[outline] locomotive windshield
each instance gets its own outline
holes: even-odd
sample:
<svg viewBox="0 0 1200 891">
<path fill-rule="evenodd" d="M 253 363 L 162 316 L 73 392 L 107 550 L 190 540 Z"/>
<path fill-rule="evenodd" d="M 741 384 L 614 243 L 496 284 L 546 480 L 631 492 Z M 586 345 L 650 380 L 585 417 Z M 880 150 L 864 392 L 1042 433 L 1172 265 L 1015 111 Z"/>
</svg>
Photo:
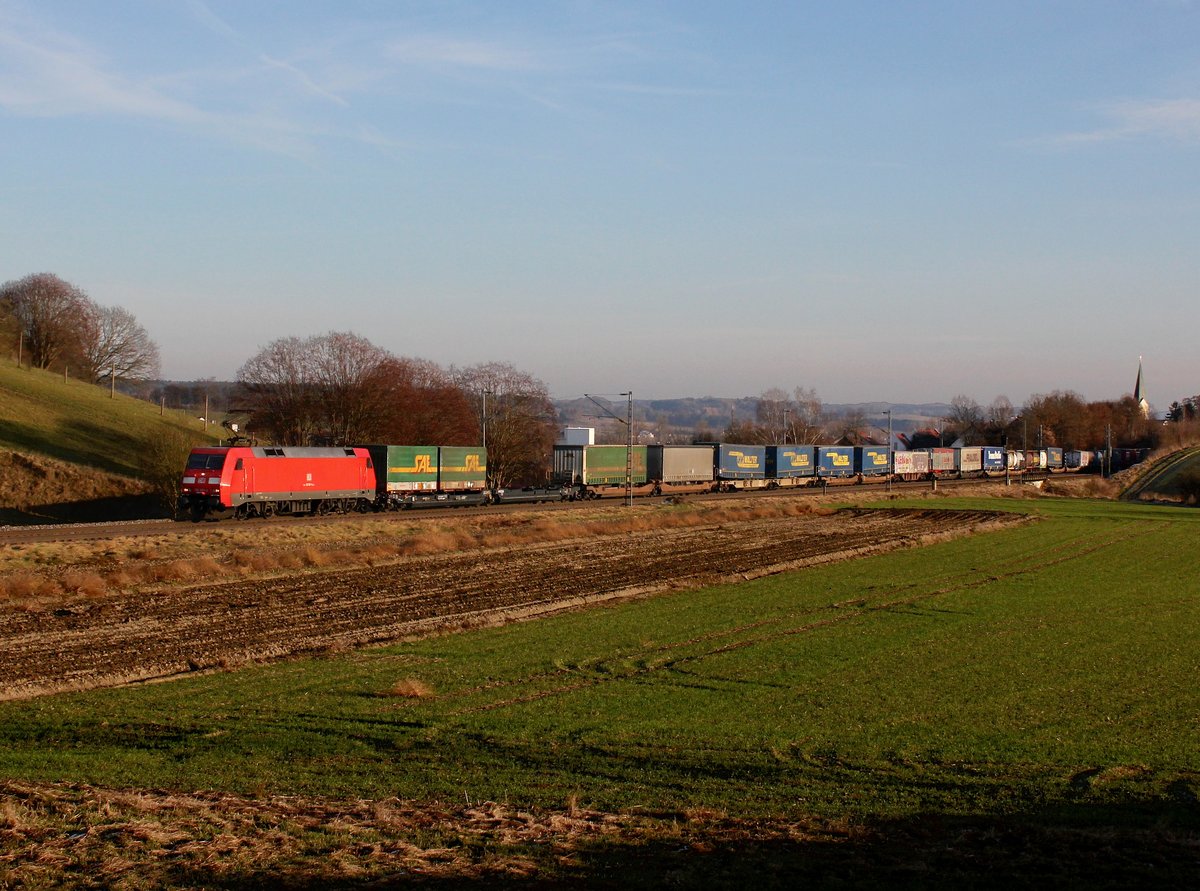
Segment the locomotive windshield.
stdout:
<svg viewBox="0 0 1200 891">
<path fill-rule="evenodd" d="M 225 454 L 214 454 L 194 453 L 189 456 L 186 466 L 188 470 L 218 470 L 222 469 L 225 458 Z"/>
</svg>

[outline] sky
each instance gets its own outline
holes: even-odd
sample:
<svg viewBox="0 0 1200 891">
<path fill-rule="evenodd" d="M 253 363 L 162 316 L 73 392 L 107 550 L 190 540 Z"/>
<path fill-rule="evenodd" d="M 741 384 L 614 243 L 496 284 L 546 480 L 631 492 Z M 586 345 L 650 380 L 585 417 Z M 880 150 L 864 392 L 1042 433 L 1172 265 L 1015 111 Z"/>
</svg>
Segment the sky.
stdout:
<svg viewBox="0 0 1200 891">
<path fill-rule="evenodd" d="M 241 365 L 276 338 L 351 331 L 394 353 L 456 366 L 503 360 L 542 379 L 555 397 L 629 392 L 640 398 L 755 395 L 771 387 L 811 387 L 826 403 L 947 401 L 960 393 L 984 402 L 1067 389 L 1096 400 L 1130 394 L 1143 355 L 1147 396 L 1159 408 L 1200 391 L 1200 308 L 1200 3 L 1189 0 L 1007 0 L 1003 2 L 772 2 L 287 0 L 0 0 L 0 282 L 49 271 L 84 289 L 96 303 L 129 309 L 160 347 L 164 377 L 233 379 Z"/>
</svg>

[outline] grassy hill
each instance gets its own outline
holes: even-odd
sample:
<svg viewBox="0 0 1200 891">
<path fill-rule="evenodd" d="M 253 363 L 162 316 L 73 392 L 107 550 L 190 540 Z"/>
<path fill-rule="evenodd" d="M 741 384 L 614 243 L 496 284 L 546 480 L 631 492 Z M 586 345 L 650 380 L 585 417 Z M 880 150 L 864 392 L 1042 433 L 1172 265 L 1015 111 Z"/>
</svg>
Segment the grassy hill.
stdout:
<svg viewBox="0 0 1200 891">
<path fill-rule="evenodd" d="M 29 521 L 23 515 L 42 519 L 75 517 L 79 512 L 68 507 L 104 499 L 151 495 L 157 480 L 156 462 L 170 461 L 170 450 L 186 449 L 188 442 L 216 442 L 220 431 L 210 427 L 207 437 L 195 419 L 118 393 L 113 399 L 105 388 L 42 371 L 23 369 L 7 363 L 0 364 L 0 522 Z"/>
<path fill-rule="evenodd" d="M 1150 462 L 1122 492 L 1121 497 L 1128 501 L 1150 500 L 1187 502 L 1189 494 L 1193 494 L 1195 479 L 1200 473 L 1200 446 L 1193 445 L 1162 456 Z"/>
</svg>

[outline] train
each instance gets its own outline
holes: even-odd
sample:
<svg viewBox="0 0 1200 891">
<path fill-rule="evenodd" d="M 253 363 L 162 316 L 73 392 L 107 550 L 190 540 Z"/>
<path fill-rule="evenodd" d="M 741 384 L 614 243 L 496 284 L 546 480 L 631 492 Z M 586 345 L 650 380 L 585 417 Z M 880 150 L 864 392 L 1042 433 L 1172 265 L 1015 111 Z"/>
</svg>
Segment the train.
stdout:
<svg viewBox="0 0 1200 891">
<path fill-rule="evenodd" d="M 627 494 L 652 495 L 702 491 L 721 492 L 882 481 L 1001 476 L 1029 471 L 1052 473 L 1095 469 L 1102 453 L 1048 448 L 1013 452 L 997 445 L 897 451 L 881 445 L 764 445 L 711 442 L 688 445 L 555 445 L 547 485 L 515 490 L 489 486 L 486 448 L 466 446 L 408 446 L 369 444 L 340 447 L 223 446 L 194 448 L 189 455 L 180 485 L 176 516 L 196 520 L 227 516 L 240 518 L 378 511 L 435 506 L 465 506 L 504 502 L 580 500 Z"/>
<path fill-rule="evenodd" d="M 1062 472 L 1092 469 L 1098 466 L 1099 452 L 1065 451 L 1054 447 L 1014 453 L 1001 446 L 975 446 L 906 450 L 896 450 L 880 445 L 760 445 L 725 443 L 704 443 L 692 445 L 634 445 L 627 461 L 627 446 L 555 445 L 551 482 L 563 487 L 570 499 L 594 498 L 625 493 L 627 473 L 633 494 L 667 494 L 685 491 L 729 491 L 884 481 L 892 479 L 914 480 L 982 478 L 1029 471 Z"/>
</svg>

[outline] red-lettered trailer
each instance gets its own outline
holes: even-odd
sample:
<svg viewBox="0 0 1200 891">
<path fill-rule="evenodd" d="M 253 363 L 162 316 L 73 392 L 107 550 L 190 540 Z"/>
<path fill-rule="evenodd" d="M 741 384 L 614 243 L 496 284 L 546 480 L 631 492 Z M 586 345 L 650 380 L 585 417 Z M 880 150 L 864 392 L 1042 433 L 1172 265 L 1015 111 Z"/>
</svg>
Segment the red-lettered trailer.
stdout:
<svg viewBox="0 0 1200 891">
<path fill-rule="evenodd" d="M 250 447 L 213 448 L 192 449 L 181 483 L 179 512 L 197 521 L 210 514 L 224 515 L 230 512 L 236 517 L 269 516 L 276 514 L 320 514 L 368 509 L 375 496 L 375 472 L 366 448 Z"/>
</svg>

